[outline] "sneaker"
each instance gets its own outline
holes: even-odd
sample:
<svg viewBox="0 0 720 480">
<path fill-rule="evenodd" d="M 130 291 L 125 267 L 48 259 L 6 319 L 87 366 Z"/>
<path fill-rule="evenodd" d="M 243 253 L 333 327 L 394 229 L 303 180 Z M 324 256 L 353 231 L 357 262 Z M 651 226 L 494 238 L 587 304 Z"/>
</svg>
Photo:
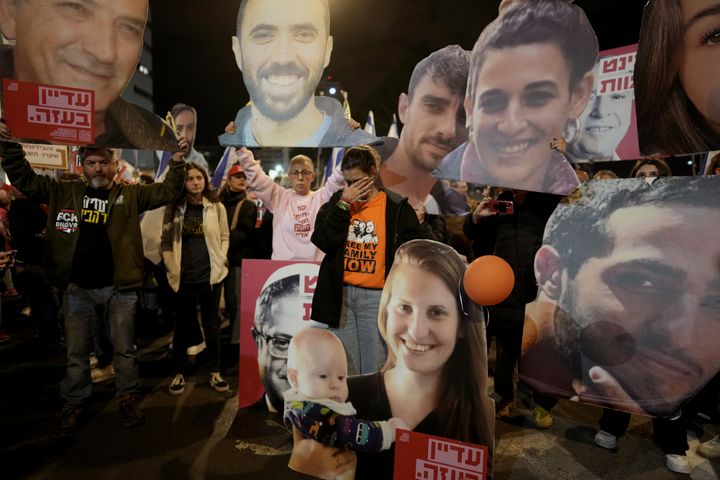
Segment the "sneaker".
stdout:
<svg viewBox="0 0 720 480">
<path fill-rule="evenodd" d="M 213 389 L 218 392 L 224 392 L 229 390 L 229 385 L 222 377 L 219 372 L 210 372 L 210 384 Z"/>
<path fill-rule="evenodd" d="M 115 377 L 115 373 L 113 364 L 112 363 L 104 367 L 100 367 L 91 369 L 91 375 L 92 383 L 98 383 L 106 381 Z"/>
<path fill-rule="evenodd" d="M 185 382 L 184 378 L 182 374 L 176 374 L 173 378 L 169 386 L 169 393 L 172 395 L 181 395 L 184 391 Z"/>
<path fill-rule="evenodd" d="M 668 469 L 676 473 L 685 474 L 690 474 L 691 468 L 688 459 L 686 455 L 670 454 L 666 454 L 666 465 Z"/>
<path fill-rule="evenodd" d="M 81 407 L 77 406 L 72 406 L 61 412 L 59 424 L 53 436 L 56 438 L 68 438 L 74 435 L 78 427 L 83 411 Z"/>
<path fill-rule="evenodd" d="M 720 457 L 720 441 L 718 436 L 715 437 L 707 441 L 700 444 L 697 449 L 697 453 L 702 456 L 708 458 L 716 458 Z"/>
<path fill-rule="evenodd" d="M 617 437 L 603 430 L 599 430 L 594 438 L 594 443 L 598 446 L 607 449 L 614 449 L 617 445 Z"/>
<path fill-rule="evenodd" d="M 123 418 L 123 424 L 127 427 L 132 427 L 139 426 L 145 423 L 146 419 L 145 415 L 138 409 L 137 400 L 134 394 L 127 394 L 119 398 L 119 409 L 120 413 Z"/>
<path fill-rule="evenodd" d="M 511 414 L 515 406 L 515 401 L 512 399 L 506 399 L 502 398 L 496 405 L 496 410 L 495 419 L 507 419 L 511 417 Z"/>
<path fill-rule="evenodd" d="M 535 406 L 531 420 L 531 422 L 536 428 L 545 429 L 551 428 L 554 422 L 552 414 L 547 410 L 540 406 Z"/>
</svg>

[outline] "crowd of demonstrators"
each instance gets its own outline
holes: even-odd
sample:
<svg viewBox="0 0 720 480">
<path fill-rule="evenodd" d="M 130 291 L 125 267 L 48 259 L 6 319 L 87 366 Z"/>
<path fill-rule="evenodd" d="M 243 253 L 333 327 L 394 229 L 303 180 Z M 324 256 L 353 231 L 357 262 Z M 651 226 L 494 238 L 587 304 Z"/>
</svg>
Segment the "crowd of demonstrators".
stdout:
<svg viewBox="0 0 720 480">
<path fill-rule="evenodd" d="M 212 388 L 221 392 L 230 389 L 221 372 L 220 296 L 225 291 L 225 312 L 230 320 L 231 342 L 237 344 L 239 332 L 238 309 L 242 259 L 322 260 L 311 316 L 341 339 L 350 374 L 363 374 L 348 380 L 349 398 L 363 418 L 384 419 L 396 416 L 415 430 L 488 445 L 492 454 L 491 426 L 483 415 L 470 426 L 457 425 L 437 411 L 437 392 L 451 394 L 464 386 L 454 385 L 449 371 L 470 364 L 488 364 L 464 359 L 463 355 L 485 359 L 487 346 L 481 342 L 460 350 L 455 346 L 467 342 L 468 329 L 484 329 L 482 321 L 467 327 L 465 318 L 471 316 L 456 290 L 450 289 L 459 306 L 455 340 L 442 328 L 404 316 L 406 306 L 394 311 L 395 295 L 417 283 L 449 282 L 444 276 L 445 261 L 455 262 L 456 252 L 442 244 L 451 242 L 443 218 L 386 188 L 379 185 L 380 158 L 375 148 L 363 146 L 349 148 L 323 188 L 311 191 L 315 175 L 312 160 L 302 155 L 291 159 L 288 189 L 266 175 L 249 149 L 238 149 L 239 162 L 231 166 L 217 197 L 210 184 L 206 167 L 188 161 L 192 149 L 183 137 L 164 181 L 140 186 L 113 182 L 117 159 L 109 149 L 88 147 L 80 153 L 85 182 L 60 182 L 34 174 L 17 144 L 11 143 L 7 126 L 0 124 L 2 165 L 19 191 L 9 211 L 9 222 L 18 251 L 17 258 L 8 244 L 0 255 L 0 274 L 17 260 L 18 285 L 44 340 L 58 341 L 56 288 L 63 289 L 68 371 L 62 385 L 63 405 L 59 435 L 73 435 L 96 377 L 90 369 L 91 349 L 101 369 L 113 362 L 120 411 L 127 426 L 142 425 L 146 416 L 137 408 L 138 375 L 133 322 L 144 265 L 136 265 L 140 241 L 138 213 L 155 208 L 164 213 L 159 246 L 162 273 L 173 292 L 178 311 L 173 340 L 173 371 L 168 393 L 179 396 L 184 390 L 190 346 L 205 344 Z M 508 300 L 489 309 L 488 339 L 496 337 L 494 388 L 499 400 L 495 409 L 482 393 L 469 404 L 458 405 L 459 411 L 483 412 L 502 420 L 511 417 L 517 400 L 515 373 L 520 355 L 527 304 L 537 297 L 534 258 L 542 243 L 545 224 L 562 197 L 545 193 L 490 188 L 463 219 L 464 240 L 473 241 L 473 250 L 459 261 L 465 264 L 481 254 L 495 254 L 509 262 L 517 280 Z M 655 438 L 671 471 L 689 473 L 686 432 L 690 419 L 687 414 L 675 419 L 653 418 Z M 602 448 L 614 448 L 629 426 L 630 414 L 604 408 L 595 443 Z M 431 366 L 414 364 L 413 348 L 425 348 L 427 338 L 447 343 L 447 357 Z M 638 161 L 630 176 L 649 181 L 672 174 L 663 159 L 649 158 Z M 540 428 L 550 428 L 555 399 L 533 392 L 532 424 Z M 388 472 L 389 457 L 358 455 L 336 466 L 357 465 L 358 472 Z M 190 135 L 197 114 L 185 105 L 175 116 Z M 701 445 L 697 452 L 712 458 L 720 456 L 717 436 Z M 425 307 L 417 291 L 406 291 L 401 297 L 417 312 Z M 467 185 L 448 185 L 471 206 Z M 486 384 L 479 372 L 471 372 L 484 393 Z M 612 171 L 599 171 L 595 178 L 618 178 Z M 410 400 L 402 396 L 407 391 L 423 394 Z M 398 416 L 399 405 L 416 405 Z M 435 380 L 427 383 L 430 366 Z M 429 250 L 438 259 L 425 258 Z M 472 330 L 474 342 L 481 332 Z"/>
<path fill-rule="evenodd" d="M 349 358 L 349 373 L 368 373 L 377 371 L 387 355 L 377 325 L 377 315 L 381 292 L 398 247 L 407 241 L 423 237 L 417 217 L 406 199 L 375 185 L 380 162 L 379 154 L 371 147 L 359 146 L 346 150 L 340 165 L 347 188 L 336 192 L 319 210 L 311 240 L 325 255 L 321 265 L 315 294 L 313 298 L 311 318 L 329 326 L 342 341 Z"/>
<path fill-rule="evenodd" d="M 169 284 L 176 293 L 177 314 L 173 343 L 174 376 L 169 387 L 170 393 L 176 395 L 183 394 L 187 364 L 187 348 L 205 342 L 210 365 L 210 385 L 217 391 L 227 391 L 230 387 L 220 373 L 221 354 L 219 309 L 222 290 L 222 282 L 228 271 L 229 228 L 225 208 L 213 191 L 206 172 L 198 165 L 188 162 L 185 166 L 186 175 L 184 191 L 180 197 L 165 207 L 161 241 L 161 249 Z M 199 304 L 201 314 L 202 332 L 197 321 L 197 308 Z"/>
<path fill-rule="evenodd" d="M 285 188 L 279 185 L 265 173 L 251 151 L 241 147 L 237 152 L 240 163 L 247 177 L 249 187 L 263 203 L 264 207 L 273 214 L 272 227 L 272 260 L 322 260 L 324 254 L 310 241 L 319 208 L 336 192 L 342 189 L 345 185 L 342 175 L 337 167 L 321 189 L 312 192 L 311 186 L 315 177 L 315 170 L 312 160 L 304 155 L 295 156 L 290 161 L 289 170 L 290 188 Z"/>
<path fill-rule="evenodd" d="M 98 307 L 103 307 L 111 328 L 116 376 L 116 395 L 124 424 L 129 427 L 143 424 L 146 418 L 137 405 L 139 379 L 134 332 L 134 321 L 137 298 L 136 289 L 143 284 L 143 256 L 138 214 L 168 203 L 176 198 L 182 189 L 183 169 L 178 156 L 174 158 L 166 182 L 147 186 L 119 184 L 114 181 L 118 161 L 110 149 L 89 147 L 83 149 L 80 154 L 83 172 L 89 183 L 72 182 L 67 183 L 36 174 L 30 166 L 20 145 L 11 141 L 11 132 L 5 123 L 0 122 L 0 153 L 3 168 L 17 189 L 48 205 L 48 222 L 45 264 L 49 281 L 65 291 L 63 302 L 67 356 L 66 374 L 61 386 L 61 395 L 65 402 L 61 414 L 61 422 L 57 432 L 61 436 L 72 435 L 78 426 L 83 410 L 83 404 L 91 394 L 90 348 Z M 186 142 L 181 138 L 179 145 L 184 148 Z"/>
</svg>

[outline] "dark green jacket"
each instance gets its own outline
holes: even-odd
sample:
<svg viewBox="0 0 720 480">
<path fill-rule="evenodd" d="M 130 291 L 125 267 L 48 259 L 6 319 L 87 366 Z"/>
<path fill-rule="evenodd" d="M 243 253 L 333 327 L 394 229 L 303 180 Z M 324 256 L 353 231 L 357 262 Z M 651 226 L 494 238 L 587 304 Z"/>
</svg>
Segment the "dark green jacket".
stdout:
<svg viewBox="0 0 720 480">
<path fill-rule="evenodd" d="M 16 143 L 0 143 L 0 156 L 3 168 L 15 187 L 27 195 L 48 204 L 47 240 L 45 244 L 45 261 L 48 280 L 54 285 L 63 288 L 69 281 L 79 233 L 78 214 L 82 208 L 82 200 L 88 185 L 82 182 L 59 182 L 52 178 L 35 174 L 27 160 L 21 146 Z M 144 273 L 144 259 L 139 221 L 139 215 L 144 211 L 157 208 L 166 204 L 178 197 L 184 187 L 185 171 L 184 162 L 173 162 L 164 182 L 147 185 L 125 185 L 116 183 L 112 186 L 109 196 L 108 220 L 106 226 L 111 245 L 114 262 L 114 285 L 120 289 L 138 288 L 142 285 Z"/>
</svg>

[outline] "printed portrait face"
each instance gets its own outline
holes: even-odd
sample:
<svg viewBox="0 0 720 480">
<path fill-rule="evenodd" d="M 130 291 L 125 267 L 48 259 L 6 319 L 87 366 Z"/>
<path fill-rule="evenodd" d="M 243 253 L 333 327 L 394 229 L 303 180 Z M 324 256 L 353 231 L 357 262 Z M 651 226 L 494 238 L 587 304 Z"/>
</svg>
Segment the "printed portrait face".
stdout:
<svg viewBox="0 0 720 480">
<path fill-rule="evenodd" d="M 605 367 L 632 397 L 647 403 L 650 409 L 662 413 L 692 395 L 720 369 L 720 356 L 716 353 L 720 335 L 717 325 L 720 314 L 720 246 L 715 242 L 697 242 L 694 225 L 708 225 L 707 235 L 720 235 L 720 227 L 712 219 L 717 217 L 718 209 L 646 205 L 619 209 L 609 217 L 607 227 L 613 242 L 612 251 L 605 257 L 588 259 L 573 279 L 569 281 L 560 302 L 561 309 L 565 311 L 580 333 L 581 348 L 594 352 L 605 352 L 602 357 L 618 351 L 618 358 L 609 358 Z M 628 339 L 632 339 L 634 346 L 630 356 L 626 351 Z"/>
<path fill-rule="evenodd" d="M 583 93 L 584 82 L 571 92 L 569 67 L 559 48 L 551 43 L 538 43 L 498 50 L 494 49 L 485 53 L 485 58 L 477 72 L 470 72 L 476 75 L 475 100 L 466 97 L 465 103 L 471 126 L 471 141 L 477 157 L 487 171 L 488 176 L 501 185 L 534 190 L 541 190 L 553 158 L 553 151 L 549 145 L 554 137 L 562 137 L 567 121 L 578 116 L 586 106 L 587 96 Z"/>
<path fill-rule="evenodd" d="M 433 79 L 430 75 L 425 75 L 416 86 L 414 92 L 409 96 L 403 93 L 399 102 L 399 113 L 400 119 L 403 124 L 401 139 L 409 153 L 409 158 L 417 169 L 432 172 L 443 158 L 467 139 L 467 129 L 465 125 L 465 112 L 463 106 L 463 98 L 458 94 L 454 92 L 441 80 Z"/>
<path fill-rule="evenodd" d="M 694 106 L 709 122 L 720 135 L 720 3 L 712 0 L 681 0 L 680 2 L 685 30 L 680 61 L 680 78 L 686 94 Z"/>
<path fill-rule="evenodd" d="M 387 323 L 386 327 L 388 348 L 393 352 L 397 360 L 397 364 L 417 373 L 432 375 L 439 373 L 454 351 L 459 329 L 459 314 L 454 293 L 450 291 L 440 277 L 412 265 L 404 265 L 393 267 L 400 269 L 393 275 L 391 288 L 392 294 L 387 304 Z"/>
<path fill-rule="evenodd" d="M 329 25 L 324 4 L 321 0 L 250 0 L 247 4 L 239 31 L 239 37 L 233 37 L 233 50 L 253 105 L 263 116 L 275 121 L 288 121 L 304 109 L 312 99 L 325 67 L 329 64 L 333 42 L 328 30 Z"/>
<path fill-rule="evenodd" d="M 312 299 L 312 291 L 305 292 L 304 284 L 310 279 L 316 277 L 318 266 L 314 264 L 302 264 L 298 263 L 278 268 L 267 280 L 257 300 L 252 330 L 257 350 L 257 362 L 260 381 L 267 395 L 267 399 L 276 410 L 283 411 L 283 393 L 290 388 L 287 371 L 288 348 L 293 337 L 302 330 L 318 324 L 306 319 L 309 314 L 307 309 Z"/>
<path fill-rule="evenodd" d="M 95 90 L 95 111 L 103 111 L 120 96 L 134 73 L 143 45 L 143 37 L 148 8 L 148 0 L 102 0 L 86 1 L 74 0 L 63 2 L 52 0 L 0 0 L 0 26 L 5 36 L 16 40 L 14 56 L 16 78 L 24 81 Z"/>
<path fill-rule="evenodd" d="M 197 124 L 196 115 L 190 110 L 182 110 L 174 119 L 176 125 L 176 129 L 178 137 L 185 137 L 188 144 L 186 151 L 186 154 L 190 152 L 194 145 L 197 128 Z"/>
<path fill-rule="evenodd" d="M 299 390 L 310 399 L 329 399 L 341 403 L 345 402 L 348 396 L 347 375 L 347 361 L 345 352 L 339 340 L 332 341 L 325 338 L 319 338 L 310 345 L 306 345 L 297 350 L 297 363 L 294 375 L 296 375 L 294 382 L 292 381 L 293 375 L 292 369 L 290 377 L 292 383 L 296 383 Z"/>
<path fill-rule="evenodd" d="M 620 92 L 598 95 L 594 90 L 588 105 L 580 118 L 581 124 L 581 133 L 577 141 L 579 153 L 582 159 L 596 161 L 606 161 L 612 159 L 616 149 L 626 134 L 631 122 L 633 99 L 632 92 Z"/>
</svg>

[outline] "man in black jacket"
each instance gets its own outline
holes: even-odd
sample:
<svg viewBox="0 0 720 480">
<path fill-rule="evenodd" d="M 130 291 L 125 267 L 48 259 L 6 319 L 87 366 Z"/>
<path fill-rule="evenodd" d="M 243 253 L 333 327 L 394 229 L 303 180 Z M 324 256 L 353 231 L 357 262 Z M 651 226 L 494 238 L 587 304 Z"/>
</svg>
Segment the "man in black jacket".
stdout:
<svg viewBox="0 0 720 480">
<path fill-rule="evenodd" d="M 335 194 L 318 212 L 311 241 L 326 254 L 321 265 L 310 318 L 328 325 L 344 344 L 348 357 L 348 374 L 376 372 L 385 360 L 385 346 L 377 327 L 377 319 L 380 297 L 385 279 L 393 262 L 396 249 L 407 241 L 423 237 L 416 214 L 406 200 L 392 193 L 375 187 L 374 181 L 378 173 L 379 157 L 375 150 L 367 146 L 349 148 L 343 157 L 341 168 L 348 188 Z"/>
<path fill-rule="evenodd" d="M 76 430 L 84 402 L 91 394 L 91 381 L 89 357 L 93 328 L 98 309 L 104 308 L 115 348 L 116 394 L 125 425 L 129 427 L 144 424 L 145 418 L 137 407 L 136 395 L 139 388 L 139 377 L 134 340 L 134 318 L 138 289 L 142 286 L 144 275 L 143 253 L 139 223 L 139 213 L 166 204 L 175 199 L 183 189 L 185 173 L 180 151 L 175 155 L 165 182 L 148 185 L 126 185 L 114 182 L 118 164 L 111 149 L 101 147 L 88 147 L 81 150 L 83 172 L 89 183 L 59 182 L 49 177 L 37 175 L 32 169 L 20 145 L 11 141 L 11 133 L 6 124 L 0 121 L 0 156 L 3 168 L 18 190 L 48 205 L 46 272 L 51 283 L 64 290 L 65 336 L 67 347 L 67 370 L 61 388 L 61 395 L 65 401 L 58 436 L 70 436 Z M 178 149 L 184 149 L 186 142 L 181 138 Z"/>
</svg>

